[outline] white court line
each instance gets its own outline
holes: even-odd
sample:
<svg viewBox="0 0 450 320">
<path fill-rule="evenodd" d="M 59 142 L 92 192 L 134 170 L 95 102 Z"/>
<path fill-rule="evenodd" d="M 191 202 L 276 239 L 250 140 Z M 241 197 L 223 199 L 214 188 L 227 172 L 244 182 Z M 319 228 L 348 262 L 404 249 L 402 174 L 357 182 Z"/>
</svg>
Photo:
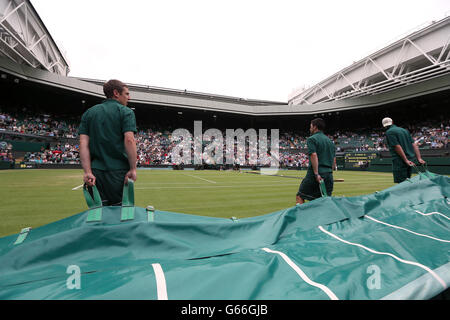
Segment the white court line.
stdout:
<svg viewBox="0 0 450 320">
<path fill-rule="evenodd" d="M 450 218 L 443 214 L 439 212 L 423 213 L 419 211 L 415 210 L 418 213 L 424 216 L 427 216 L 435 214 L 439 215 L 449 220 L 450 220 Z"/>
<path fill-rule="evenodd" d="M 217 183 L 217 182 L 210 180 L 206 179 L 196 176 L 184 173 L 182 174 L 188 176 L 192 177 L 206 181 L 210 183 L 215 183 L 213 184 Z"/>
<path fill-rule="evenodd" d="M 77 190 L 83 187 L 83 184 L 74 188 L 71 189 L 74 190 L 72 191 Z"/>
<path fill-rule="evenodd" d="M 317 227 L 323 232 L 340 241 L 350 245 L 357 246 L 372 253 L 383 255 L 387 255 L 403 263 L 413 265 L 421 268 L 425 270 L 431 274 L 443 287 L 446 290 L 447 286 L 445 282 L 434 272 L 429 268 L 426 266 L 419 263 L 402 259 L 390 253 L 382 252 L 377 251 L 369 248 L 357 243 L 353 243 L 340 238 L 332 233 L 327 231 L 321 226 Z"/>
<path fill-rule="evenodd" d="M 161 266 L 159 263 L 154 263 L 156 264 L 152 264 L 153 269 L 155 274 L 157 287 L 157 294 L 158 300 L 168 300 L 168 299 L 165 276 Z"/>
<path fill-rule="evenodd" d="M 210 186 L 212 185 L 204 186 L 180 187 L 175 187 L 177 186 L 171 187 L 172 186 L 157 187 L 159 186 L 151 187 L 135 187 L 135 190 L 157 189 L 198 189 L 211 188 L 211 187 L 219 189 L 222 188 L 245 188 L 250 187 L 254 188 L 261 187 L 266 187 L 287 186 L 299 186 L 298 182 L 297 184 L 274 184 L 260 185 L 262 184 L 256 185 L 237 184 L 235 185 L 222 185 Z"/>
<path fill-rule="evenodd" d="M 439 241 L 444 242 L 450 243 L 450 240 L 446 240 L 442 239 L 419 233 L 417 233 L 408 229 L 398 226 L 389 224 L 385 222 L 380 221 L 372 217 L 366 215 L 363 217 L 366 217 L 375 222 L 389 226 L 394 228 L 403 230 L 419 236 L 426 237 L 435 240 Z"/>
<path fill-rule="evenodd" d="M 308 278 L 308 277 L 291 259 L 285 254 L 283 252 L 271 250 L 267 248 L 263 248 L 261 249 L 269 253 L 274 253 L 280 255 L 297 274 L 306 282 L 311 285 L 320 289 L 326 293 L 329 296 L 331 300 L 339 300 L 335 294 L 327 287 L 324 285 L 315 282 Z"/>
</svg>

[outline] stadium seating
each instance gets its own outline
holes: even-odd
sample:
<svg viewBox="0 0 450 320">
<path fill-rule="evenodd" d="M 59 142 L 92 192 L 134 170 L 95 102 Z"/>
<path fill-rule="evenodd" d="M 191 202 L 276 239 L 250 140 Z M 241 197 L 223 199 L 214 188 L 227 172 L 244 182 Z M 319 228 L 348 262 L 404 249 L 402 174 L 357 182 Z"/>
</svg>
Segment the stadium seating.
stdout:
<svg viewBox="0 0 450 320">
<path fill-rule="evenodd" d="M 2 153 L 1 161 L 7 158 L 10 162 L 14 154 L 24 150 L 23 161 L 27 163 L 58 164 L 79 164 L 78 128 L 79 120 L 72 117 L 57 116 L 49 114 L 37 114 L 29 111 L 25 113 L 13 112 L 4 112 L 0 111 L 0 143 L 2 139 L 1 133 L 6 132 L 18 135 L 35 136 L 53 138 L 52 143 L 32 145 L 30 141 L 21 142 L 17 141 L 13 142 L 17 147 L 9 150 L 10 155 Z M 176 143 L 171 141 L 171 131 L 150 125 L 139 129 L 136 138 L 138 153 L 138 165 L 142 166 L 149 165 L 172 165 L 172 160 L 170 154 Z M 387 151 L 385 143 L 384 133 L 381 129 L 371 130 L 364 129 L 357 132 L 334 132 L 328 135 L 335 143 L 337 152 Z M 279 133 L 280 167 L 308 167 L 308 160 L 306 153 L 306 140 L 309 134 L 305 132 L 297 132 L 288 131 Z M 415 140 L 418 141 L 421 149 L 448 149 L 448 133 L 450 129 L 450 121 L 439 123 L 427 121 L 408 126 Z M 247 150 L 246 159 L 250 156 Z M 43 149 L 43 145 L 51 146 Z M 22 160 L 19 156 L 15 158 Z"/>
</svg>

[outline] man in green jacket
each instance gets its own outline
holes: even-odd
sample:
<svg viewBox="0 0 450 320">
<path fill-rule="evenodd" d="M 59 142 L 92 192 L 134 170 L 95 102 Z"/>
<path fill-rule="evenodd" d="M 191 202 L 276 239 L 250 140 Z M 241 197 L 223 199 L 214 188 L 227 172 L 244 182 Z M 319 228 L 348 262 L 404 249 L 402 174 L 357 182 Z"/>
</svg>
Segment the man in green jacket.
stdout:
<svg viewBox="0 0 450 320">
<path fill-rule="evenodd" d="M 320 183 L 323 179 L 326 189 L 327 195 L 331 196 L 334 184 L 332 171 L 336 168 L 335 147 L 334 143 L 322 132 L 325 128 L 325 124 L 324 120 L 320 118 L 316 118 L 311 121 L 310 126 L 310 133 L 312 134 L 307 140 L 307 146 L 309 158 L 309 166 L 305 177 L 300 185 L 296 198 L 297 204 L 303 204 L 307 200 L 312 200 L 321 197 L 320 187 Z"/>
<path fill-rule="evenodd" d="M 411 177 L 411 169 L 416 160 L 421 164 L 425 164 L 425 162 L 421 157 L 419 148 L 412 138 L 408 130 L 399 127 L 394 124 L 392 119 L 387 117 L 382 120 L 383 127 L 387 129 L 386 134 L 386 141 L 392 157 L 394 183 L 400 183 Z"/>
<path fill-rule="evenodd" d="M 130 97 L 128 87 L 119 80 L 110 80 L 104 84 L 103 90 L 107 99 L 101 103 L 90 108 L 83 114 L 79 128 L 80 142 L 80 157 L 84 173 L 84 182 L 91 187 L 96 184 L 104 206 L 121 205 L 122 201 L 123 187 L 131 178 L 134 182 L 137 178 L 136 170 L 137 152 L 134 134 L 137 132 L 134 112 L 127 105 Z"/>
</svg>

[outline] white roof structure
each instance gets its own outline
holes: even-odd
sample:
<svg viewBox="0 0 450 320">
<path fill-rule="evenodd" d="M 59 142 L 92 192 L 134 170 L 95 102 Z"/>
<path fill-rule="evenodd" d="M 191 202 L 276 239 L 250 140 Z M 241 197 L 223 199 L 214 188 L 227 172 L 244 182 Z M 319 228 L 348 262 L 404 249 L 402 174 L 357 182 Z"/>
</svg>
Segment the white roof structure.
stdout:
<svg viewBox="0 0 450 320">
<path fill-rule="evenodd" d="M 450 73 L 450 17 L 448 16 L 438 21 L 434 21 L 429 25 L 393 43 L 338 72 L 317 84 L 293 96 L 289 101 L 289 105 L 309 105 L 365 96 L 374 95 Z"/>
<path fill-rule="evenodd" d="M 312 87 L 299 93 L 287 102 L 282 102 L 252 99 L 245 99 L 214 94 L 147 86 L 129 83 L 132 104 L 191 109 L 257 116 L 311 115 L 380 106 L 399 101 L 442 91 L 450 91 L 450 17 L 445 17 L 393 43 L 344 69 Z M 9 76 L 95 97 L 103 97 L 103 80 L 89 79 L 68 76 L 69 65 L 31 4 L 28 0 L 0 0 L 0 75 L 3 79 Z"/>
<path fill-rule="evenodd" d="M 65 75 L 69 74 L 69 66 L 67 61 L 61 52 L 34 8 L 28 0 L 0 0 L 0 56 L 4 56 L 9 58 L 18 63 L 45 70 L 56 74 Z"/>
</svg>

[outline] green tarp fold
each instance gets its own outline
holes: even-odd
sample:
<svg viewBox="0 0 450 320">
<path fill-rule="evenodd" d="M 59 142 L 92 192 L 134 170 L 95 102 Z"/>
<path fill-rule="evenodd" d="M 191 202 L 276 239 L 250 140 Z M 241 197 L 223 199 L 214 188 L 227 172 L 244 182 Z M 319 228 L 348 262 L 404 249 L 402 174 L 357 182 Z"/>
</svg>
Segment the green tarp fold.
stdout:
<svg viewBox="0 0 450 320">
<path fill-rule="evenodd" d="M 214 299 L 429 299 L 444 291 L 450 283 L 450 177 L 420 174 L 410 180 L 373 194 L 353 197 L 324 197 L 310 202 L 261 216 L 238 219 L 214 218 L 135 207 L 131 183 L 126 207 L 101 207 L 101 219 L 89 219 L 93 210 L 99 210 L 94 201 L 89 203 L 90 209 L 62 220 L 28 231 L 22 242 L 16 243 L 20 234 L 0 238 L 0 299 L 175 299 L 179 300 Z"/>
</svg>

